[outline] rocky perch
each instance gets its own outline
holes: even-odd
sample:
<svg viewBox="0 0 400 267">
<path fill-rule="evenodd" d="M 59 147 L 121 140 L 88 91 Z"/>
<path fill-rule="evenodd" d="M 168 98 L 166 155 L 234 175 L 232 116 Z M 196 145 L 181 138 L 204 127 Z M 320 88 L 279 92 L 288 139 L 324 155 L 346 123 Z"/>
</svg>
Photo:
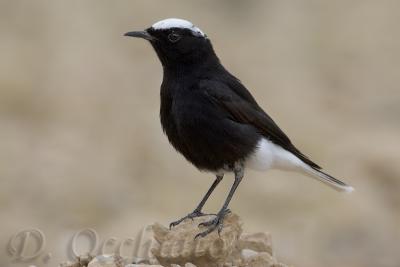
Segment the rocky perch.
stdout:
<svg viewBox="0 0 400 267">
<path fill-rule="evenodd" d="M 236 214 L 230 213 L 226 218 L 224 222 L 224 227 L 220 234 L 213 232 L 203 238 L 193 239 L 203 229 L 199 229 L 198 224 L 205 221 L 210 220 L 213 216 L 207 216 L 196 218 L 193 221 L 188 219 L 170 230 L 166 227 L 157 223 L 153 224 L 150 228 L 150 234 L 155 242 L 152 243 L 148 259 L 141 260 L 140 263 L 125 259 L 117 255 L 104 255 L 80 257 L 75 263 L 68 262 L 60 265 L 62 267 L 161 267 L 177 267 L 181 266 L 190 267 L 248 267 L 285 267 L 286 265 L 279 263 L 274 257 L 271 242 L 271 238 L 269 234 L 264 232 L 254 233 L 242 233 L 242 224 L 240 218 Z"/>
</svg>

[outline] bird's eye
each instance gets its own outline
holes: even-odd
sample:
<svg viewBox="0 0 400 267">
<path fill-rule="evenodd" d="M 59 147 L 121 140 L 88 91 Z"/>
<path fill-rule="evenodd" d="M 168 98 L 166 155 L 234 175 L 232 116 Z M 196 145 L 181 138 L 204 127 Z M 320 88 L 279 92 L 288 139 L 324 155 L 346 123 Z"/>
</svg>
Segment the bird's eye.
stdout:
<svg viewBox="0 0 400 267">
<path fill-rule="evenodd" d="M 178 34 L 176 33 L 172 33 L 168 35 L 168 40 L 173 43 L 174 43 L 180 40 L 181 38 L 182 37 Z"/>
</svg>

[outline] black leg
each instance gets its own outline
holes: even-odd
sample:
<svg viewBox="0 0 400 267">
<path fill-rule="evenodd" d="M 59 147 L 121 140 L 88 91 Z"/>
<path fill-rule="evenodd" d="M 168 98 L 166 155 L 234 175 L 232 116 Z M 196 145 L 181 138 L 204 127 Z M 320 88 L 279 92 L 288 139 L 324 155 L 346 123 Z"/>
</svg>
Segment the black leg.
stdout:
<svg viewBox="0 0 400 267">
<path fill-rule="evenodd" d="M 235 166 L 234 172 L 235 176 L 235 180 L 227 197 L 223 205 L 223 206 L 215 218 L 209 221 L 199 224 L 199 226 L 204 226 L 208 227 L 208 229 L 201 233 L 197 234 L 195 238 L 202 237 L 203 237 L 207 235 L 217 229 L 218 229 L 218 233 L 220 233 L 223 227 L 223 221 L 226 215 L 230 212 L 228 208 L 228 206 L 234 194 L 244 175 L 244 168 L 242 163 L 236 163 Z"/>
<path fill-rule="evenodd" d="M 211 194 L 223 178 L 223 174 L 221 175 L 217 175 L 215 180 L 205 195 L 201 201 L 198 205 L 193 212 L 182 218 L 178 220 L 171 223 L 170 224 L 170 228 L 171 228 L 179 224 L 184 220 L 188 218 L 193 219 L 193 218 L 203 216 L 208 214 L 206 214 L 202 213 L 202 209 Z"/>
</svg>

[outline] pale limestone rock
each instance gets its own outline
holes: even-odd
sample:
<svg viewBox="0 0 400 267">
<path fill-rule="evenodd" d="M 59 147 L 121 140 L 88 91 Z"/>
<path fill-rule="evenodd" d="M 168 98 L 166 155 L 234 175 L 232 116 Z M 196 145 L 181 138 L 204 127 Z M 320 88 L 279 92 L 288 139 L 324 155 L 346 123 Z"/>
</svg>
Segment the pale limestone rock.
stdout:
<svg viewBox="0 0 400 267">
<path fill-rule="evenodd" d="M 222 266 L 227 258 L 231 255 L 236 248 L 237 243 L 242 231 L 241 224 L 238 215 L 229 213 L 224 221 L 224 227 L 219 236 L 216 230 L 205 237 L 194 239 L 196 235 L 206 229 L 197 227 L 199 223 L 210 220 L 214 216 L 207 216 L 186 220 L 179 225 L 170 230 L 167 228 L 158 224 L 153 225 L 154 237 L 159 242 L 160 246 L 152 251 L 155 256 L 163 266 L 169 266 L 172 264 L 178 264 L 183 266 L 189 262 L 193 263 L 197 267 L 214 267 Z"/>
<path fill-rule="evenodd" d="M 129 263 L 135 264 L 139 264 L 158 265 L 159 263 L 151 252 L 151 250 L 159 246 L 158 242 L 154 238 L 154 233 L 152 224 L 147 226 L 143 227 L 133 239 L 131 244 L 134 252 L 132 256 L 128 259 L 127 259 Z"/>
<path fill-rule="evenodd" d="M 253 257 L 258 255 L 258 252 L 255 251 L 250 249 L 242 249 L 241 252 L 241 259 L 243 260 L 247 260 Z"/>
<path fill-rule="evenodd" d="M 261 267 L 275 267 L 278 263 L 269 253 L 265 252 L 261 252 L 251 256 L 243 261 L 242 266 Z"/>
<path fill-rule="evenodd" d="M 93 258 L 94 257 L 88 254 L 84 254 L 86 255 L 80 255 L 78 258 L 78 260 L 79 266 L 84 267 L 88 266 L 88 265 Z"/>
<path fill-rule="evenodd" d="M 155 265 L 139 264 L 128 264 L 124 266 L 127 267 L 164 267 L 160 265 Z"/>
<path fill-rule="evenodd" d="M 204 238 L 193 240 L 194 236 L 202 230 L 198 228 L 198 223 L 209 220 L 211 216 L 195 218 L 194 221 L 188 220 L 183 222 L 175 228 L 171 230 L 159 224 L 153 224 L 154 237 L 160 244 L 159 248 L 152 251 L 155 256 L 163 266 L 183 266 L 188 267 L 187 262 L 193 262 L 198 267 L 222 267 L 286 267 L 278 262 L 273 256 L 271 237 L 269 233 L 263 233 L 241 234 L 242 230 L 240 221 L 237 215 L 233 214 L 229 214 L 225 221 L 224 229 L 219 237 L 215 231 Z"/>
<path fill-rule="evenodd" d="M 191 263 L 187 263 L 183 266 L 186 267 L 197 267 Z M 172 267 L 182 267 L 180 265 L 174 264 L 169 265 Z"/>
<path fill-rule="evenodd" d="M 199 223 L 209 220 L 214 216 L 207 216 L 185 221 L 171 230 L 157 223 L 152 225 L 146 232 L 147 237 L 154 241 L 154 244 L 149 243 L 147 239 L 141 238 L 138 242 L 143 253 L 139 253 L 143 261 L 135 261 L 132 259 L 127 259 L 123 260 L 121 257 L 113 255 L 101 255 L 94 258 L 87 264 L 91 257 L 87 256 L 78 257 L 77 262 L 68 262 L 61 265 L 61 267 L 176 267 L 287 267 L 274 259 L 271 241 L 271 236 L 267 233 L 262 233 L 242 234 L 241 222 L 238 216 L 232 213 L 227 215 L 224 224 L 224 228 L 219 236 L 216 231 L 203 238 L 193 239 L 197 234 L 205 230 L 198 227 Z M 131 263 L 126 265 L 127 261 Z"/>
<path fill-rule="evenodd" d="M 245 249 L 249 249 L 258 252 L 266 252 L 270 254 L 271 255 L 273 255 L 271 236 L 269 233 L 259 232 L 257 233 L 243 233 L 240 238 L 239 241 L 238 245 L 240 250 Z"/>
<path fill-rule="evenodd" d="M 99 255 L 94 258 L 90 262 L 87 267 L 123 267 L 126 265 L 125 262 L 122 257 L 121 257 L 117 255 L 112 255 L 107 254 L 103 255 Z"/>
<path fill-rule="evenodd" d="M 61 267 L 84 267 L 88 266 L 89 262 L 94 258 L 90 255 L 86 254 L 85 255 L 81 255 L 77 257 L 75 262 L 68 261 L 64 262 L 59 265 Z"/>
<path fill-rule="evenodd" d="M 78 262 L 66 261 L 67 262 L 63 262 L 58 266 L 61 267 L 80 267 L 79 263 Z"/>
</svg>

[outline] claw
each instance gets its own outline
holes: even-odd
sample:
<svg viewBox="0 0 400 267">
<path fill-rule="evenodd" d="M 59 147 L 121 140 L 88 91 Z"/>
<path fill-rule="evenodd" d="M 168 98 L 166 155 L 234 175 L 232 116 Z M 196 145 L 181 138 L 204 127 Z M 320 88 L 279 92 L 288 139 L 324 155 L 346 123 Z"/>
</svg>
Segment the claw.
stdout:
<svg viewBox="0 0 400 267">
<path fill-rule="evenodd" d="M 170 230 L 174 227 L 179 224 L 184 220 L 187 218 L 185 217 L 183 218 L 182 218 L 176 221 L 172 222 L 169 224 L 169 228 Z"/>
<path fill-rule="evenodd" d="M 217 230 L 219 236 L 223 228 L 223 223 L 225 216 L 229 213 L 231 212 L 228 209 L 218 213 L 215 218 L 209 221 L 203 222 L 199 224 L 199 228 L 201 226 L 208 227 L 208 229 L 202 232 L 201 232 L 195 236 L 195 240 L 200 237 L 204 237 L 215 230 Z"/>
<path fill-rule="evenodd" d="M 170 223 L 169 228 L 171 229 L 176 226 L 180 224 L 182 222 L 187 219 L 192 219 L 190 220 L 194 221 L 194 218 L 199 217 L 210 215 L 216 215 L 214 214 L 206 214 L 200 211 L 196 211 L 195 209 L 195 211 L 176 221 Z"/>
<path fill-rule="evenodd" d="M 213 220 L 209 221 L 203 222 L 198 225 L 199 227 L 202 226 L 206 227 L 212 225 L 213 224 Z"/>
<path fill-rule="evenodd" d="M 196 235 L 194 239 L 196 240 L 198 238 L 207 236 L 208 234 L 215 230 L 215 229 L 210 228 L 208 229 L 207 230 Z"/>
</svg>

